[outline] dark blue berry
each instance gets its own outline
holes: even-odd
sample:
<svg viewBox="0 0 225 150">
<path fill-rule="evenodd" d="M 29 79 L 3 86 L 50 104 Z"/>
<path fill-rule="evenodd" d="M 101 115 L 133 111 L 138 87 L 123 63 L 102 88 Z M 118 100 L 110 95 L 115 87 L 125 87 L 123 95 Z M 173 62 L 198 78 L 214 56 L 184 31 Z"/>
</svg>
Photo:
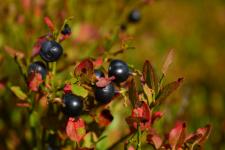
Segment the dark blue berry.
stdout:
<svg viewBox="0 0 225 150">
<path fill-rule="evenodd" d="M 141 15 L 139 10 L 132 10 L 128 16 L 128 21 L 131 23 L 136 23 L 140 21 Z"/>
<path fill-rule="evenodd" d="M 64 114 L 70 117 L 75 117 L 79 116 L 82 112 L 83 106 L 83 102 L 81 98 L 75 95 L 71 94 L 65 94 L 63 98 L 63 102 L 64 104 L 63 110 Z"/>
<path fill-rule="evenodd" d="M 104 73 L 100 70 L 94 70 L 94 71 L 96 78 L 99 78 L 104 77 Z"/>
<path fill-rule="evenodd" d="M 44 63 L 40 61 L 37 61 L 31 64 L 30 65 L 28 69 L 28 76 L 34 73 L 40 73 L 41 74 L 43 79 L 46 77 L 47 73 L 48 72 L 46 67 Z"/>
<path fill-rule="evenodd" d="M 71 33 L 71 29 L 69 25 L 67 24 L 66 23 L 62 31 L 60 32 L 64 35 L 67 35 Z"/>
<path fill-rule="evenodd" d="M 110 102 L 113 97 L 115 93 L 115 90 L 112 84 L 111 83 L 109 84 L 105 87 L 95 87 L 95 97 L 98 102 L 102 103 L 106 103 Z"/>
<path fill-rule="evenodd" d="M 128 65 L 124 62 L 120 60 L 112 60 L 109 66 L 108 72 L 109 76 L 109 77 L 114 76 L 115 78 L 116 79 L 112 81 L 115 81 L 116 83 L 120 83 L 126 81 L 129 76 L 129 70 Z"/>
<path fill-rule="evenodd" d="M 47 62 L 53 62 L 59 59 L 59 58 L 62 54 L 63 53 L 63 49 L 60 44 L 54 41 L 45 41 L 42 45 L 40 51 L 40 53 L 39 53 L 41 57 L 41 58 Z"/>
</svg>

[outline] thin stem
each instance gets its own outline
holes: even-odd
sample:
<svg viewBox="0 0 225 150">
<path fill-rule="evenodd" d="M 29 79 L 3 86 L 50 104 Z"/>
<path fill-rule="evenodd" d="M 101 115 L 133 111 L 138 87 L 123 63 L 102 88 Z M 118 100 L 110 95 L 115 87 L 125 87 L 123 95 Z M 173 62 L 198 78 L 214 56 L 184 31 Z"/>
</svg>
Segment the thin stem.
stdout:
<svg viewBox="0 0 225 150">
<path fill-rule="evenodd" d="M 136 150 L 141 150 L 141 131 L 140 124 L 138 124 L 138 128 L 137 139 L 137 146 Z"/>
</svg>

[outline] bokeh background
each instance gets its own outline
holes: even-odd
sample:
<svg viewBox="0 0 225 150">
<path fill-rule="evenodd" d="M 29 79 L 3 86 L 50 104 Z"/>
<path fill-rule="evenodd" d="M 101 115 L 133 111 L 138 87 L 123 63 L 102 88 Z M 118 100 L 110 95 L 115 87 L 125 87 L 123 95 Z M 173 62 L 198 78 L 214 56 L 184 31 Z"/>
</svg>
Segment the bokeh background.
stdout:
<svg viewBox="0 0 225 150">
<path fill-rule="evenodd" d="M 141 22 L 134 24 L 127 24 L 127 30 L 124 32 L 132 37 L 132 45 L 136 47 L 119 56 L 122 59 L 133 65 L 137 68 L 141 69 L 145 59 L 150 60 L 160 76 L 162 66 L 166 55 L 170 49 L 175 49 L 175 57 L 173 63 L 170 67 L 165 82 L 175 80 L 179 77 L 184 77 L 184 84 L 167 100 L 165 105 L 161 109 L 165 114 L 164 118 L 159 121 L 158 128 L 169 130 L 173 125 L 176 120 L 183 120 L 187 122 L 189 132 L 203 126 L 208 123 L 212 124 L 213 129 L 209 139 L 206 143 L 205 150 L 213 149 L 224 150 L 225 147 L 225 72 L 225 0 L 156 0 L 144 5 L 144 0 L 63 0 L 54 0 L 50 1 L 40 0 L 3 0 L 0 6 L 0 116 L 0 134 L 1 144 L 0 149 L 5 146 L 9 149 L 14 149 L 15 145 L 19 143 L 18 137 L 23 133 L 23 124 L 27 121 L 25 113 L 23 109 L 16 107 L 16 97 L 12 94 L 8 88 L 9 85 L 24 85 L 17 66 L 14 61 L 8 54 L 4 52 L 4 47 L 7 46 L 23 51 L 28 57 L 32 52 L 32 47 L 37 37 L 43 35 L 49 31 L 43 20 L 44 16 L 49 16 L 54 22 L 58 26 L 62 25 L 64 19 L 70 16 L 74 16 L 74 20 L 70 24 L 73 32 L 71 37 L 63 45 L 68 58 L 62 63 L 68 63 L 86 57 L 96 57 L 101 49 L 98 47 L 106 37 L 110 36 L 122 24 L 126 23 L 128 13 L 133 9 L 138 9 L 141 14 Z M 118 126 L 115 122 L 108 129 L 114 131 L 119 130 Z M 119 43 L 115 43 L 113 50 L 118 48 Z M 99 144 L 103 147 L 106 142 Z"/>
</svg>

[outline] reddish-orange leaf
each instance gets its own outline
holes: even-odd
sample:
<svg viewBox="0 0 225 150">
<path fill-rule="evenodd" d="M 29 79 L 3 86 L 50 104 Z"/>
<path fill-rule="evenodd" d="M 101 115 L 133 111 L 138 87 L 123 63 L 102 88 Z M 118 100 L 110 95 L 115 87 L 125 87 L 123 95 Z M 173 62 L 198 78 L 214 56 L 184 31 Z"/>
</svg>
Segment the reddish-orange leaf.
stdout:
<svg viewBox="0 0 225 150">
<path fill-rule="evenodd" d="M 126 120 L 132 132 L 133 131 L 136 129 L 137 129 L 138 124 L 140 124 L 141 130 L 149 129 L 151 125 L 151 114 L 149 106 L 143 101 L 138 101 L 140 102 L 137 102 L 136 106 L 132 111 L 132 113 L 130 117 L 126 118 Z"/>
<path fill-rule="evenodd" d="M 96 86 L 99 87 L 104 87 L 111 83 L 111 81 L 115 79 L 115 78 L 113 75 L 112 77 L 106 78 L 101 77 L 100 79 L 99 77 L 97 83 L 96 81 Z"/>
<path fill-rule="evenodd" d="M 67 136 L 71 139 L 69 140 L 75 141 L 79 143 L 84 137 L 86 134 L 85 123 L 83 119 L 82 118 L 78 118 L 76 121 L 74 118 L 69 118 L 67 124 L 66 128 L 66 132 Z"/>
<path fill-rule="evenodd" d="M 197 131 L 197 134 L 201 134 L 202 136 L 199 142 L 200 145 L 204 143 L 207 139 L 211 131 L 211 125 L 206 125 L 205 127 L 197 129 L 196 133 Z"/>
<path fill-rule="evenodd" d="M 67 39 L 71 36 L 71 32 L 70 34 L 66 34 L 66 35 L 61 34 L 60 39 L 59 37 L 59 42 L 61 42 Z"/>
<path fill-rule="evenodd" d="M 42 75 L 39 73 L 35 73 L 31 75 L 29 80 L 28 85 L 31 91 L 38 91 L 38 89 L 41 83 L 42 85 L 43 82 Z"/>
<path fill-rule="evenodd" d="M 159 111 L 154 113 L 153 112 L 152 119 L 151 123 L 153 124 L 156 119 L 160 119 L 163 115 L 163 113 Z"/>
<path fill-rule="evenodd" d="M 31 104 L 27 102 L 20 102 L 16 103 L 16 106 L 21 107 L 26 107 L 24 108 L 31 107 Z"/>
<path fill-rule="evenodd" d="M 8 46 L 4 46 L 4 49 L 2 50 L 6 50 L 4 51 L 12 57 L 16 57 L 15 56 L 22 59 L 23 57 L 24 59 L 25 54 L 24 56 L 24 52 L 23 54 L 22 52 L 18 50 Z"/>
<path fill-rule="evenodd" d="M 105 110 L 102 110 L 98 118 L 98 125 L 99 123 L 100 127 L 104 127 L 107 126 L 112 122 L 113 118 L 112 114 L 111 113 L 108 109 L 103 109 Z"/>
<path fill-rule="evenodd" d="M 54 25 L 52 21 L 49 17 L 45 17 L 44 20 L 45 24 L 49 27 L 49 29 L 53 32 L 55 28 Z"/>
<path fill-rule="evenodd" d="M 98 57 L 97 59 L 93 61 L 93 64 L 95 68 L 99 68 L 103 63 L 103 61 L 102 57 Z"/>
<path fill-rule="evenodd" d="M 33 47 L 32 52 L 32 57 L 36 56 L 38 53 L 39 55 L 39 53 L 42 43 L 46 41 L 48 37 L 48 35 L 44 35 L 44 36 L 39 37 L 36 41 Z"/>
<path fill-rule="evenodd" d="M 72 88 L 72 85 L 71 84 L 67 84 L 63 87 L 65 88 L 63 89 L 65 94 L 68 93 L 70 93 Z"/>
<path fill-rule="evenodd" d="M 75 74 L 77 75 L 86 74 L 92 74 L 93 73 L 93 69 L 94 67 L 92 61 L 90 59 L 86 59 L 82 61 L 76 66 L 75 70 Z"/>
<path fill-rule="evenodd" d="M 99 38 L 100 35 L 99 35 L 98 31 L 93 25 L 85 23 L 84 23 L 80 25 L 80 27 L 78 35 L 76 39 L 75 38 L 75 43 L 80 42 L 78 43 L 82 42 L 80 43 L 86 42 Z"/>
<path fill-rule="evenodd" d="M 161 138 L 155 131 L 151 130 L 147 136 L 147 142 L 151 144 L 157 149 L 159 149 L 161 146 L 163 142 L 163 140 Z"/>
<path fill-rule="evenodd" d="M 186 124 L 183 122 L 177 122 L 174 128 L 170 131 L 169 136 L 169 137 L 168 141 L 170 145 L 173 148 L 171 149 L 175 149 L 181 146 L 182 146 L 182 145 L 184 142 L 186 134 Z"/>
</svg>

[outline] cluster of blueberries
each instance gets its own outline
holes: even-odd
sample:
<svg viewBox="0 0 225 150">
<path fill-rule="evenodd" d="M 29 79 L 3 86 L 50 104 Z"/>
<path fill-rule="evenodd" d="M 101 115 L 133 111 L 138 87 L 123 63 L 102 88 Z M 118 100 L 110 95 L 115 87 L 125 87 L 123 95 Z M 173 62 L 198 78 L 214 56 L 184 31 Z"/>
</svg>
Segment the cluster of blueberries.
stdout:
<svg viewBox="0 0 225 150">
<path fill-rule="evenodd" d="M 46 62 L 54 62 L 58 60 L 62 54 L 63 53 L 63 49 L 61 45 L 55 41 L 53 40 L 49 40 L 42 43 L 39 54 L 42 59 Z M 70 93 L 63 95 L 63 102 L 64 104 L 63 111 L 67 116 L 74 117 L 79 116 L 82 112 L 83 106 L 83 102 L 82 98 L 71 93 Z M 123 61 L 119 60 L 112 60 L 110 63 L 108 70 L 108 76 L 110 77 L 114 76 L 116 78 L 112 81 L 118 84 L 119 83 L 126 81 L 130 74 L 128 65 Z M 112 83 L 111 83 L 104 87 L 99 87 L 95 86 L 94 91 L 95 95 L 95 99 L 100 103 L 109 103 L 115 94 L 115 89 Z M 40 73 L 43 79 L 45 78 L 48 72 L 47 68 L 44 63 L 40 61 L 36 61 L 31 64 L 30 65 L 28 69 L 28 76 L 31 74 L 36 73 Z M 98 78 L 105 77 L 104 73 L 102 71 L 98 70 L 94 70 L 97 79 Z M 64 30 L 60 33 L 65 34 L 69 34 L 71 31 L 68 25 L 65 25 Z"/>
<path fill-rule="evenodd" d="M 63 111 L 67 116 L 74 117 L 79 116 L 82 112 L 83 107 L 83 103 L 82 99 L 78 96 L 77 96 L 70 93 L 64 95 L 63 100 L 65 107 L 64 106 Z M 124 62 L 120 60 L 112 60 L 109 66 L 108 71 L 108 75 L 109 77 L 113 76 L 115 77 L 115 81 L 114 79 L 113 82 L 118 83 L 120 83 L 126 81 L 129 76 L 130 72 L 129 71 L 128 65 Z M 95 86 L 94 89 L 95 98 L 99 103 L 104 104 L 109 103 L 112 99 L 116 92 L 114 87 L 113 84 L 114 83 L 110 83 L 104 87 L 99 87 Z M 100 78 L 105 76 L 103 72 L 99 70 L 94 70 L 94 71 L 96 78 Z"/>
</svg>

